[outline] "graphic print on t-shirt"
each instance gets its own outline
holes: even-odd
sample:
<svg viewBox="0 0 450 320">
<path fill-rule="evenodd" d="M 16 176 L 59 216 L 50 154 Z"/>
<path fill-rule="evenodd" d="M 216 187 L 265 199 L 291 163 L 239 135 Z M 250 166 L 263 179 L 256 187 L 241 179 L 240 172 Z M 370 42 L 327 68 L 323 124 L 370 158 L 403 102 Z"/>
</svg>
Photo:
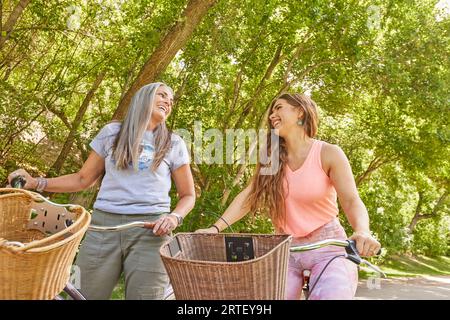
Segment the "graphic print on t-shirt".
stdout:
<svg viewBox="0 0 450 320">
<path fill-rule="evenodd" d="M 139 156 L 139 162 L 138 166 L 139 170 L 144 170 L 149 169 L 151 165 L 153 160 L 155 151 L 152 145 L 143 143 L 140 148 L 142 150 Z"/>
</svg>

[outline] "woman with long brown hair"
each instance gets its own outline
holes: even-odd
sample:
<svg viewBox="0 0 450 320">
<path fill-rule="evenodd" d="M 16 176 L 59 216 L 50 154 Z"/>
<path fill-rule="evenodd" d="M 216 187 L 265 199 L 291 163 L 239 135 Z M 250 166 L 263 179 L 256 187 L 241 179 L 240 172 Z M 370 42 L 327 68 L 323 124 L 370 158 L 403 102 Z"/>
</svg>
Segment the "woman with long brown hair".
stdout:
<svg viewBox="0 0 450 320">
<path fill-rule="evenodd" d="M 113 226 L 136 221 L 147 221 L 156 222 L 153 232 L 143 228 L 105 233 L 91 230 L 87 232 L 75 264 L 80 268 L 81 293 L 88 299 L 109 299 L 122 273 L 125 280 L 125 299 L 162 299 L 168 282 L 168 277 L 159 254 L 159 247 L 169 239 L 171 231 L 181 224 L 183 219 L 193 207 L 195 202 L 194 184 L 189 164 L 189 155 L 184 141 L 166 128 L 165 121 L 172 111 L 173 90 L 164 83 L 151 83 L 140 88 L 133 97 L 126 116 L 122 122 L 112 122 L 103 127 L 90 144 L 92 151 L 79 172 L 49 179 L 31 177 L 23 168 L 12 172 L 8 178 L 10 182 L 16 175 L 23 175 L 26 180 L 25 188 L 51 192 L 76 192 L 90 187 L 104 174 L 101 185 L 95 202 L 92 217 L 92 225 Z M 171 188 L 171 177 L 174 180 L 179 198 L 173 210 L 171 210 L 169 192 Z"/>
<path fill-rule="evenodd" d="M 358 251 L 364 256 L 372 256 L 379 250 L 380 244 L 371 234 L 369 227 L 369 217 L 366 208 L 358 194 L 349 161 L 340 147 L 315 139 L 318 128 L 318 117 L 316 103 L 306 95 L 284 93 L 273 101 L 268 112 L 268 127 L 279 137 L 277 145 L 271 145 L 270 132 L 267 138 L 268 157 L 279 161 L 278 169 L 271 174 L 262 171 L 267 168 L 258 164 L 255 175 L 248 186 L 235 198 L 219 220 L 211 228 L 198 230 L 198 232 L 219 232 L 243 217 L 249 212 L 266 212 L 272 221 L 277 232 L 293 235 L 293 244 L 303 244 L 332 238 L 339 239 L 348 239 L 337 217 L 339 212 L 337 204 L 337 197 L 355 233 L 349 238 L 356 241 Z M 315 285 L 317 278 L 330 258 L 342 252 L 343 248 L 323 248 L 313 251 L 290 254 L 286 295 L 288 299 L 299 299 L 303 282 L 302 272 L 306 269 L 311 271 L 311 284 L 316 286 L 309 299 L 352 299 L 356 291 L 357 283 L 357 267 L 351 262 L 344 259 L 335 259 L 324 272 L 319 282 Z"/>
</svg>

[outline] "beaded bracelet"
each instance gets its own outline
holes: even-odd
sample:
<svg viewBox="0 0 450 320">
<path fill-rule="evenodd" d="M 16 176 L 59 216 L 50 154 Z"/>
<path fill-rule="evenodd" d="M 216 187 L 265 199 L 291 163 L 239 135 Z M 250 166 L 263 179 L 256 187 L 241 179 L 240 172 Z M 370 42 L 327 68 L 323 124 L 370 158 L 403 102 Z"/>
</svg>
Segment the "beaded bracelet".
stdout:
<svg viewBox="0 0 450 320">
<path fill-rule="evenodd" d="M 36 190 L 38 192 L 43 192 L 46 187 L 47 187 L 47 179 L 46 179 L 42 177 L 38 177 L 37 179 L 37 183 Z"/>
</svg>

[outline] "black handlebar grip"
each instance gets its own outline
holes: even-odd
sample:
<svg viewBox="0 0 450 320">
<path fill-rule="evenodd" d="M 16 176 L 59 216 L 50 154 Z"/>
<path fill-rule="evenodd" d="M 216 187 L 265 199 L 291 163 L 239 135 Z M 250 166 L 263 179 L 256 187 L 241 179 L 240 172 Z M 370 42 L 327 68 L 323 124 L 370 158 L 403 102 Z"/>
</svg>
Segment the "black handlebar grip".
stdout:
<svg viewBox="0 0 450 320">
<path fill-rule="evenodd" d="M 347 240 L 348 244 L 345 248 L 347 255 L 347 259 L 351 260 L 353 262 L 358 265 L 362 262 L 361 258 L 356 247 L 356 242 L 353 240 Z"/>
<path fill-rule="evenodd" d="M 11 185 L 14 189 L 15 188 L 23 189 L 26 183 L 26 180 L 23 176 L 19 175 L 15 177 L 11 180 Z"/>
<path fill-rule="evenodd" d="M 348 246 L 346 248 L 347 253 L 350 254 L 355 254 L 359 255 L 359 253 L 356 246 L 356 241 L 354 240 L 349 240 L 351 239 L 347 240 L 348 244 Z"/>
</svg>

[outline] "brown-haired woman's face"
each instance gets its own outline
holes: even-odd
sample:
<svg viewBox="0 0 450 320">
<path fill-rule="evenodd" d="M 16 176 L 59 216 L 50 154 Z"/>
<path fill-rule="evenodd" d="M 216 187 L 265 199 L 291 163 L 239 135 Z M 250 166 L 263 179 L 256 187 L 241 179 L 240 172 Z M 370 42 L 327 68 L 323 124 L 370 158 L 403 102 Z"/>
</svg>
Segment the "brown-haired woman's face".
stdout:
<svg viewBox="0 0 450 320">
<path fill-rule="evenodd" d="M 172 109 L 173 100 L 173 96 L 171 90 L 165 86 L 161 86 L 157 89 L 153 103 L 152 118 L 154 121 L 158 123 L 166 120 L 170 113 Z"/>
<path fill-rule="evenodd" d="M 275 129 L 275 133 L 281 137 L 286 136 L 289 131 L 299 127 L 297 123 L 300 117 L 302 117 L 302 113 L 301 109 L 293 106 L 283 99 L 278 99 L 274 104 L 270 112 L 269 118 L 271 126 L 271 128 Z"/>
</svg>

